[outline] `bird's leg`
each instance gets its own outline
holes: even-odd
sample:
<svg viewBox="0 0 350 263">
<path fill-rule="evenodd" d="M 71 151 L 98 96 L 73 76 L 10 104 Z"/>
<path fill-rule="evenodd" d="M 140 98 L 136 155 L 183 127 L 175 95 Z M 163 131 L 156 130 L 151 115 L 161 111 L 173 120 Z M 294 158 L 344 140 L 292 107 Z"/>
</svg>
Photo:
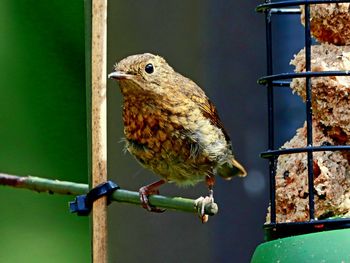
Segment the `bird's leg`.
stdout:
<svg viewBox="0 0 350 263">
<path fill-rule="evenodd" d="M 142 207 L 146 209 L 147 211 L 160 213 L 166 211 L 163 209 L 161 209 L 150 205 L 149 202 L 149 198 L 148 200 L 149 195 L 155 194 L 159 194 L 159 190 L 158 188 L 162 185 L 167 182 L 167 181 L 163 179 L 158 181 L 142 187 L 139 190 L 139 194 Z"/>
<path fill-rule="evenodd" d="M 209 193 L 209 197 L 214 203 L 213 192 L 213 187 L 215 183 L 215 178 L 216 177 L 212 176 L 207 175 L 206 178 L 206 183 L 208 187 Z"/>
<path fill-rule="evenodd" d="M 213 176 L 207 175 L 205 181 L 208 187 L 209 193 L 209 195 L 205 197 L 202 201 L 201 212 L 200 216 L 202 223 L 206 223 L 208 220 L 208 216 L 209 215 L 205 214 L 205 205 L 209 203 L 214 203 L 213 191 L 213 187 L 215 183 L 215 177 Z"/>
</svg>

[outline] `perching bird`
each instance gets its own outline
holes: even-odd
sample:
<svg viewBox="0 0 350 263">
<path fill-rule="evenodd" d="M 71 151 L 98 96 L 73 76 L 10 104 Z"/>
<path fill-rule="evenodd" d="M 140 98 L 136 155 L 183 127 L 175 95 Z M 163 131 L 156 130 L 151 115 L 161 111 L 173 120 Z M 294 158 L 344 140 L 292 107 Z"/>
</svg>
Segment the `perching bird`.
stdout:
<svg viewBox="0 0 350 263">
<path fill-rule="evenodd" d="M 209 190 L 209 195 L 212 199 L 212 189 L 215 175 L 219 175 L 225 179 L 230 179 L 234 176 L 245 176 L 246 172 L 242 165 L 236 161 L 232 152 L 230 139 L 223 126 L 215 107 L 201 88 L 192 81 L 176 72 L 163 58 L 149 53 L 128 56 L 116 64 L 115 69 L 108 77 L 118 80 L 124 100 L 123 111 L 124 130 L 127 150 L 144 166 L 160 176 L 161 180 L 149 185 L 140 188 L 140 197 L 143 207 L 150 211 L 160 212 L 161 210 L 148 204 L 148 195 L 159 193 L 158 187 L 167 182 L 173 182 L 180 186 L 194 185 L 199 182 L 205 180 Z"/>
</svg>

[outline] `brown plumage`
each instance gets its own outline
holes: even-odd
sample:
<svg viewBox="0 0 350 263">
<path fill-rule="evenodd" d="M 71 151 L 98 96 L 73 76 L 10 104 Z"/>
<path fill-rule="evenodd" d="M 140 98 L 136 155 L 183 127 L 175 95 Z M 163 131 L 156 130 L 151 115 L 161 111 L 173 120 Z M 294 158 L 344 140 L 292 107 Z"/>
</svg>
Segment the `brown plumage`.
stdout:
<svg viewBox="0 0 350 263">
<path fill-rule="evenodd" d="M 126 141 L 126 148 L 144 166 L 162 177 L 161 181 L 140 189 L 141 198 L 147 209 L 152 210 L 147 203 L 147 195 L 157 192 L 159 186 L 167 181 L 174 182 L 178 185 L 193 185 L 205 179 L 210 189 L 214 183 L 214 176 L 217 174 L 228 180 L 234 176 L 245 176 L 247 171 L 234 158 L 229 137 L 225 130 L 215 107 L 205 94 L 203 90 L 192 81 L 176 72 L 167 63 L 164 59 L 158 56 L 147 53 L 127 57 L 116 64 L 115 71 L 108 76 L 118 80 L 124 100 L 123 111 L 124 130 Z"/>
</svg>

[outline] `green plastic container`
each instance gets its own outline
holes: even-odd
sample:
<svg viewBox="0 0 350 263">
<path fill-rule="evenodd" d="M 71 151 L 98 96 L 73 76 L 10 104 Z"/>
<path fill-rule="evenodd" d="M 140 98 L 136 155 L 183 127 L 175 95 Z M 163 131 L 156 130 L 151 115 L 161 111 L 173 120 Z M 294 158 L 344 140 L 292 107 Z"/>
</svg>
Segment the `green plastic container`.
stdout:
<svg viewBox="0 0 350 263">
<path fill-rule="evenodd" d="M 275 240 L 263 243 L 257 247 L 250 263 L 329 263 L 350 263 L 350 229 L 339 230 L 327 231 L 290 237 Z"/>
</svg>

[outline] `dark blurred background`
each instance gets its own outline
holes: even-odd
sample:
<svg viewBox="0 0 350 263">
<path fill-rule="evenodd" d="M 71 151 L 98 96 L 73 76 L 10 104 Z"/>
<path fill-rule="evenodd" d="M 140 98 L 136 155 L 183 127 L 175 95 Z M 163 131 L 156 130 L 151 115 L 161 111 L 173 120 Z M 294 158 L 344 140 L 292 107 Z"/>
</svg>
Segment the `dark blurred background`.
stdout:
<svg viewBox="0 0 350 263">
<path fill-rule="evenodd" d="M 114 63 L 129 55 L 148 52 L 163 56 L 175 70 L 190 78 L 203 88 L 216 106 L 231 138 L 236 156 L 248 170 L 248 177 L 235 179 L 229 182 L 218 179 L 214 192 L 220 211 L 218 215 L 209 219 L 208 223 L 203 225 L 195 215 L 169 211 L 162 214 L 151 214 L 137 207 L 115 204 L 111 206 L 109 219 L 110 229 L 109 241 L 111 262 L 137 262 L 141 260 L 156 262 L 248 262 L 255 248 L 263 239 L 262 227 L 268 202 L 267 163 L 258 156 L 266 147 L 266 93 L 263 87 L 259 87 L 256 83 L 257 78 L 265 73 L 265 28 L 263 15 L 256 14 L 254 10 L 259 1 L 170 1 L 152 0 L 150 1 L 110 1 L 108 19 L 108 69 L 112 71 Z M 134 190 L 157 179 L 155 175 L 145 170 L 128 154 L 123 154 L 123 145 L 120 141 L 123 135 L 121 116 L 122 99 L 116 82 L 108 81 L 108 141 L 109 176 L 123 187 Z M 161 188 L 161 194 L 196 198 L 207 193 L 204 183 L 192 188 L 183 189 L 170 185 Z"/>
<path fill-rule="evenodd" d="M 221 211 L 206 224 L 201 224 L 197 215 L 171 211 L 160 214 L 151 214 L 136 206 L 114 203 L 109 208 L 109 244 L 110 262 L 249 262 L 255 247 L 263 241 L 263 226 L 268 204 L 268 179 L 267 162 L 259 157 L 259 153 L 267 148 L 267 123 L 266 90 L 255 82 L 266 72 L 264 15 L 255 13 L 254 9 L 261 1 L 191 1 L 131 0 L 127 1 L 109 1 L 108 18 L 108 72 L 112 71 L 114 63 L 129 55 L 147 52 L 161 55 L 179 72 L 193 80 L 204 89 L 216 106 L 231 137 L 236 157 L 248 169 L 248 177 L 230 181 L 216 180 L 215 197 Z M 0 127 L 0 171 L 20 175 L 32 175 L 87 183 L 84 39 L 84 10 L 83 1 L 70 2 L 62 0 L 47 1 L 3 0 L 0 4 L 0 74 L 1 80 Z M 68 214 L 67 203 L 71 198 L 0 187 L 0 262 L 88 262 L 90 258 L 89 230 L 88 219 Z M 145 170 L 128 154 L 123 153 L 121 112 L 122 98 L 116 83 L 108 80 L 108 176 L 123 188 L 137 191 L 141 186 L 157 180 L 157 176 Z M 297 16 L 275 17 L 274 38 L 275 73 L 292 70 L 288 61 L 304 46 L 300 37 L 303 29 Z M 276 90 L 276 145 L 280 146 L 295 134 L 295 129 L 301 126 L 304 119 L 303 103 L 287 87 Z M 207 193 L 206 185 L 200 184 L 194 187 L 182 189 L 172 185 L 162 186 L 160 194 L 196 198 Z"/>
</svg>

